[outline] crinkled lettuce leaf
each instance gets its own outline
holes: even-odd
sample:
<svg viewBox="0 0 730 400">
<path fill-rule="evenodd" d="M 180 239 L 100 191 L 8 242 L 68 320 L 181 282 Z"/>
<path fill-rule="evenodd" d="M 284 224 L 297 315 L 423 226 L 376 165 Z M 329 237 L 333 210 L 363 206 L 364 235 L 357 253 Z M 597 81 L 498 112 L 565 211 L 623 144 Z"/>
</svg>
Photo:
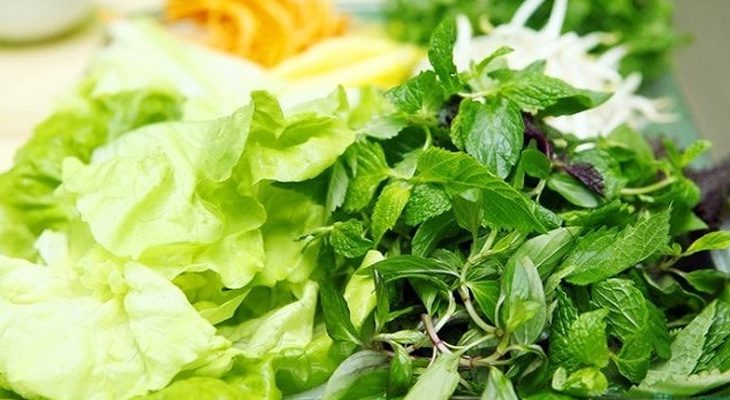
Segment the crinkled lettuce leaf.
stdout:
<svg viewBox="0 0 730 400">
<path fill-rule="evenodd" d="M 347 127 L 346 100 L 339 90 L 327 101 L 333 106 L 315 111 L 305 105 L 292 111 L 285 117 L 280 105 L 269 93 L 257 92 L 253 97 L 253 105 L 241 109 L 228 118 L 202 122 L 174 122 L 146 127 L 127 134 L 96 151 L 89 164 L 69 157 L 64 163 L 62 190 L 71 196 L 81 219 L 88 224 L 95 240 L 114 255 L 141 261 L 172 278 L 184 272 L 216 271 L 227 288 L 242 288 L 258 276 L 257 282 L 269 285 L 288 278 L 301 282 L 307 279 L 313 268 L 316 248 L 305 251 L 305 244 L 294 239 L 324 224 L 324 209 L 304 196 L 272 187 L 263 181 L 301 181 L 318 175 L 332 164 L 354 140 L 354 132 Z"/>
<path fill-rule="evenodd" d="M 39 240 L 39 249 L 47 265 L 34 264 L 28 261 L 0 256 L 0 353 L 0 373 L 15 391 L 25 396 L 58 399 L 124 399 L 162 388 L 184 370 L 205 368 L 205 363 L 214 362 L 218 371 L 227 369 L 231 362 L 230 343 L 216 334 L 215 328 L 198 314 L 179 289 L 167 280 L 142 264 L 116 259 L 99 248 L 76 260 L 63 250 L 66 246 L 65 236 L 46 233 Z"/>
<path fill-rule="evenodd" d="M 0 175 L 0 253 L 13 257 L 34 258 L 33 241 L 44 229 L 61 229 L 68 221 L 68 211 L 64 209 L 63 203 L 54 193 L 62 178 L 62 162 L 67 157 L 74 157 L 84 162 L 88 162 L 94 149 L 132 129 L 157 122 L 180 119 L 182 98 L 170 92 L 145 89 L 121 92 L 102 96 L 92 96 L 88 93 L 94 82 L 87 82 L 63 107 L 48 118 L 36 128 L 31 139 L 16 153 L 14 166 L 8 171 Z"/>
</svg>

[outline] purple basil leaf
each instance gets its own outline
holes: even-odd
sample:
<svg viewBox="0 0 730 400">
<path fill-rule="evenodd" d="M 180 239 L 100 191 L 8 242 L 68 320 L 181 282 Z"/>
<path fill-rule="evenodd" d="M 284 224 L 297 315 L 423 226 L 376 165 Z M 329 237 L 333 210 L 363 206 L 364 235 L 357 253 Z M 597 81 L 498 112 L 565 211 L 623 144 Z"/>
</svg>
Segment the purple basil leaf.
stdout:
<svg viewBox="0 0 730 400">
<path fill-rule="evenodd" d="M 591 165 L 583 163 L 576 163 L 578 164 L 567 165 L 563 168 L 568 174 L 579 181 L 593 192 L 602 196 L 604 192 L 604 179 L 598 170 Z"/>
</svg>

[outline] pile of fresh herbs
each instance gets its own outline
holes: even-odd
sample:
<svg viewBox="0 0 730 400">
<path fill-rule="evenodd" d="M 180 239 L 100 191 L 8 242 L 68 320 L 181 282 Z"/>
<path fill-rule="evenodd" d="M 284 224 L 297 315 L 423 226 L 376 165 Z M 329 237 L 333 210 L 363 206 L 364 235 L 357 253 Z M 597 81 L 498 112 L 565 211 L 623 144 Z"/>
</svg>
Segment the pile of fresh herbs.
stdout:
<svg viewBox="0 0 730 400">
<path fill-rule="evenodd" d="M 659 77 L 671 64 L 671 56 L 674 49 L 687 41 L 686 35 L 679 33 L 673 21 L 674 7 L 674 0 L 570 0 L 562 32 L 574 31 L 582 35 L 594 32 L 607 32 L 614 36 L 614 45 L 624 45 L 629 52 L 622 62 L 621 73 L 640 72 L 649 79 Z M 385 7 L 388 23 L 388 30 L 393 36 L 401 40 L 423 44 L 427 44 L 434 29 L 444 17 L 460 14 L 467 16 L 475 28 L 479 29 L 480 19 L 485 18 L 493 25 L 508 23 L 524 0 L 396 0 L 386 2 Z M 544 2 L 529 21 L 529 25 L 534 28 L 542 28 L 548 20 L 554 1 L 549 0 Z"/>
<path fill-rule="evenodd" d="M 429 57 L 433 67 L 385 94 L 396 110 L 366 123 L 359 138 L 326 174 L 297 188 L 313 195 L 326 193 L 319 201 L 329 206 L 331 224 L 302 238 L 312 243 L 323 242 L 319 261 L 328 266 L 328 276 L 320 281 L 321 309 L 336 351 L 351 355 L 337 368 L 329 383 L 304 398 L 347 399 L 562 399 L 612 396 L 725 394 L 730 380 L 730 296 L 727 274 L 710 267 L 702 253 L 730 246 L 730 232 L 700 233 L 708 227 L 693 211 L 700 201 L 700 189 L 684 174 L 691 162 L 709 148 L 702 140 L 681 151 L 665 140 L 659 156 L 639 133 L 624 127 L 605 137 L 583 141 L 542 124 L 544 117 L 576 113 L 602 103 L 609 95 L 581 90 L 544 75 L 542 62 L 520 71 L 506 70 L 500 57 L 510 51 L 504 48 L 463 73 L 457 73 L 452 58 L 455 30 L 446 22 L 433 35 Z"/>
</svg>

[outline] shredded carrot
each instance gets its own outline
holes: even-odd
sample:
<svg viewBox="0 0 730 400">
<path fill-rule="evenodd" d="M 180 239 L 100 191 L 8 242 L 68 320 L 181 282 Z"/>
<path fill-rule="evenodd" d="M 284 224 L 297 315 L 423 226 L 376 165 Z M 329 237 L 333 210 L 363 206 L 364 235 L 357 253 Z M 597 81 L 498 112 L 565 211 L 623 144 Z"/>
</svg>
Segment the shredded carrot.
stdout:
<svg viewBox="0 0 730 400">
<path fill-rule="evenodd" d="M 272 66 L 302 51 L 320 40 L 340 33 L 344 30 L 347 20 L 342 16 L 337 14 L 330 0 L 167 0 L 166 16 L 170 21 L 189 20 L 204 26 L 207 35 L 203 40 L 211 46 L 243 56 L 266 66 Z"/>
</svg>

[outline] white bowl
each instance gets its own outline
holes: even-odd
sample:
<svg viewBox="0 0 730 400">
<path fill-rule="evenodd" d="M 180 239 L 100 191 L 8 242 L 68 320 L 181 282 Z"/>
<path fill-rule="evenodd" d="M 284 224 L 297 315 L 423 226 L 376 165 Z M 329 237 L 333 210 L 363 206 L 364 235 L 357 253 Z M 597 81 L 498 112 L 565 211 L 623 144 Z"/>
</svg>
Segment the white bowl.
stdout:
<svg viewBox="0 0 730 400">
<path fill-rule="evenodd" d="M 94 0 L 0 0 L 0 40 L 9 41 L 33 41 L 45 39 L 65 32 L 79 24 L 90 15 L 94 5 Z"/>
</svg>

